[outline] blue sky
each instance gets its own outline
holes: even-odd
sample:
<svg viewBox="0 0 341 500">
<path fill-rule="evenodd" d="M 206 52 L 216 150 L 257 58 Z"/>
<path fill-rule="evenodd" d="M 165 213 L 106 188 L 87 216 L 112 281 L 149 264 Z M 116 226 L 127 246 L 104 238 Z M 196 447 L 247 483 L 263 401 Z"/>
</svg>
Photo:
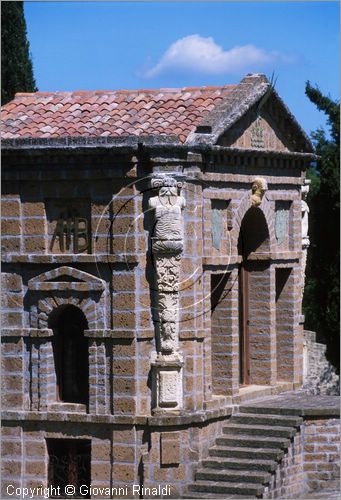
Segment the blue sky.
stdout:
<svg viewBox="0 0 341 500">
<path fill-rule="evenodd" d="M 339 99 L 339 2 L 281 2 L 25 2 L 25 13 L 37 87 L 42 91 L 83 90 L 103 90 L 218 85 L 238 82 L 247 72 L 261 72 L 269 76 L 274 72 L 277 77 L 276 88 L 307 133 L 326 124 L 324 114 L 317 111 L 304 94 L 305 83 L 308 79 L 334 98 Z"/>
</svg>

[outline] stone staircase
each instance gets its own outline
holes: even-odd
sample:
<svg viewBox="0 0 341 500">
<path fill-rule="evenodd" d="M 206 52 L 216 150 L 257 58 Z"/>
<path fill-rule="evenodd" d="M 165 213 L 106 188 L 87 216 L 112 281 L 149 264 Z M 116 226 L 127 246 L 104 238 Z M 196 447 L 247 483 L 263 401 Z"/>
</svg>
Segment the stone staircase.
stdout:
<svg viewBox="0 0 341 500">
<path fill-rule="evenodd" d="M 287 450 L 302 421 L 301 417 L 291 415 L 275 414 L 276 410 L 267 408 L 263 409 L 245 406 L 240 408 L 238 413 L 234 414 L 223 428 L 223 434 L 216 438 L 214 446 L 209 449 L 208 457 L 201 462 L 195 474 L 194 482 L 188 486 L 185 498 L 233 498 L 237 499 L 248 498 L 262 498 L 264 490 Z"/>
</svg>

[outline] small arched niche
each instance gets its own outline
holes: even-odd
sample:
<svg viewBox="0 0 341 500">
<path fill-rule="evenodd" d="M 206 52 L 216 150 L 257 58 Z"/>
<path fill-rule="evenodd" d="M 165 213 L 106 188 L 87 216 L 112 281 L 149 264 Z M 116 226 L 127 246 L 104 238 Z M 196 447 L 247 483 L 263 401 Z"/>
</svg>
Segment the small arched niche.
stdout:
<svg viewBox="0 0 341 500">
<path fill-rule="evenodd" d="M 75 403 L 88 405 L 89 393 L 89 367 L 88 340 L 84 335 L 84 330 L 88 329 L 88 325 L 87 320 L 83 312 L 77 306 L 66 304 L 54 309 L 49 316 L 48 325 L 54 331 L 53 346 L 57 386 L 57 397 L 60 402 L 71 403 Z"/>
<path fill-rule="evenodd" d="M 256 252 L 267 253 L 270 249 L 270 243 L 269 232 L 266 220 L 262 210 L 256 207 L 250 207 L 248 211 L 245 214 L 241 224 L 238 242 L 238 254 L 242 256 L 245 261 L 251 253 Z"/>
</svg>

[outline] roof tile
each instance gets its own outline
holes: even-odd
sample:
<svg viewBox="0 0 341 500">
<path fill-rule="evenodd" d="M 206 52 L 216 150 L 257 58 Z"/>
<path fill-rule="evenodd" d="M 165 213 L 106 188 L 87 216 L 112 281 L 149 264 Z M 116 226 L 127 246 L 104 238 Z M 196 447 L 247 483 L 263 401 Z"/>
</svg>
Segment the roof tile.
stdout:
<svg viewBox="0 0 341 500">
<path fill-rule="evenodd" d="M 209 112 L 225 98 L 236 86 L 225 86 L 221 87 L 212 87 L 148 90 L 150 89 L 110 91 L 43 92 L 27 94 L 17 94 L 14 100 L 2 107 L 3 138 L 24 137 L 67 137 L 83 135 L 102 136 L 109 136 L 146 135 L 178 135 L 180 140 L 184 142 L 188 136 Z"/>
</svg>

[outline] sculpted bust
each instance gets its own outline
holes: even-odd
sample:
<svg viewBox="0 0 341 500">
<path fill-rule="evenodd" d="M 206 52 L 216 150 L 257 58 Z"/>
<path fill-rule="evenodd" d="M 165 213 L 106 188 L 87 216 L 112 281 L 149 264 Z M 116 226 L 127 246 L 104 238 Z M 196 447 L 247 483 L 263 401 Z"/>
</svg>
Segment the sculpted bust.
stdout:
<svg viewBox="0 0 341 500">
<path fill-rule="evenodd" d="M 265 192 L 268 188 L 266 180 L 263 178 L 256 178 L 253 183 L 252 186 L 251 204 L 256 207 L 260 205 Z"/>
</svg>

